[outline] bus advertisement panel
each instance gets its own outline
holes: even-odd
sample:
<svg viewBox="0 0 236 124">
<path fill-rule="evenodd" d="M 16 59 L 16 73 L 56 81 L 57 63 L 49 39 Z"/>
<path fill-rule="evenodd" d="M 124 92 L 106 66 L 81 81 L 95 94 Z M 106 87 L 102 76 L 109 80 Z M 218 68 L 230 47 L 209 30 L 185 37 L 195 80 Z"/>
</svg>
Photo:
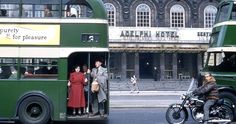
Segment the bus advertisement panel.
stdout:
<svg viewBox="0 0 236 124">
<path fill-rule="evenodd" d="M 0 24 L 0 45 L 59 45 L 60 43 L 60 25 L 41 25 L 23 24 Z"/>
</svg>

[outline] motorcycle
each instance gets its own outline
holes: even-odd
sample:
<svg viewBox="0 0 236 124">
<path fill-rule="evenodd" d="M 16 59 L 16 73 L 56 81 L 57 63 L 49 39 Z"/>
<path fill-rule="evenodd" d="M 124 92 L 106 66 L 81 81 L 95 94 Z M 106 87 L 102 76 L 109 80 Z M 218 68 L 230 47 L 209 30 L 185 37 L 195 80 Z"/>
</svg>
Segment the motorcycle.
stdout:
<svg viewBox="0 0 236 124">
<path fill-rule="evenodd" d="M 204 117 L 204 113 L 203 109 L 205 102 L 202 100 L 198 98 L 191 93 L 187 93 L 189 94 L 184 94 L 181 96 L 181 100 L 183 100 L 181 104 L 171 104 L 167 110 L 166 115 L 166 119 L 169 124 L 184 124 L 188 119 L 189 114 L 187 109 L 189 109 L 189 113 L 190 112 L 193 119 L 194 120 L 200 123 L 203 122 Z M 209 111 L 209 117 L 210 117 L 208 121 L 210 123 L 221 123 L 225 124 L 230 123 L 233 119 L 233 107 L 222 99 L 220 99 L 212 106 L 211 107 Z"/>
</svg>

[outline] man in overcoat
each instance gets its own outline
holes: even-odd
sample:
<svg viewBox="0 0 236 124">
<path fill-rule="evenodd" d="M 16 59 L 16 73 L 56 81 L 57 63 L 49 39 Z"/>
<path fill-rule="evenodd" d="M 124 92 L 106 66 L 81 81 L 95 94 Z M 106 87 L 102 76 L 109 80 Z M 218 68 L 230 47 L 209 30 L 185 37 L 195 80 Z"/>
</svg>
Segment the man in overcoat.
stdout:
<svg viewBox="0 0 236 124">
<path fill-rule="evenodd" d="M 98 59 L 95 63 L 95 67 L 97 68 L 93 68 L 91 74 L 92 78 L 98 82 L 100 87 L 98 92 L 93 93 L 92 96 L 93 96 L 92 101 L 92 109 L 93 113 L 92 116 L 99 115 L 104 116 L 105 112 L 105 103 L 107 100 L 107 84 L 108 76 L 107 69 L 102 67 L 102 62 L 99 60 Z"/>
</svg>

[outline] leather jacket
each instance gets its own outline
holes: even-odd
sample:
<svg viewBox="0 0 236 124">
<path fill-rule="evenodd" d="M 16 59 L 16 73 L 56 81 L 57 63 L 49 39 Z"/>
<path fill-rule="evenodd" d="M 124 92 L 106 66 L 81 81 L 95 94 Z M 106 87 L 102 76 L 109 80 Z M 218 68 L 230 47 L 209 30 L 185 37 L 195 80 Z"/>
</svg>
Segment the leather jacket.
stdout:
<svg viewBox="0 0 236 124">
<path fill-rule="evenodd" d="M 212 79 L 208 81 L 204 82 L 204 84 L 200 87 L 193 91 L 193 94 L 196 95 L 204 95 L 207 100 L 210 99 L 215 99 L 215 100 L 219 99 L 217 85 L 215 80 L 212 76 Z"/>
</svg>

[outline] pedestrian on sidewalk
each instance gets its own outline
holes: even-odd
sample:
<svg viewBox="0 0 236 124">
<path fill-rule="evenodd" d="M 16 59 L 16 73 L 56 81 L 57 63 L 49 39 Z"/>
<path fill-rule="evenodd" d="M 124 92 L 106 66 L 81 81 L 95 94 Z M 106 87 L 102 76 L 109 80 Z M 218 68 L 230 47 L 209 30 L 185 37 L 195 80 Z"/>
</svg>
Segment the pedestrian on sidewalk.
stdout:
<svg viewBox="0 0 236 124">
<path fill-rule="evenodd" d="M 131 77 L 131 84 L 132 82 L 131 93 L 132 93 L 136 91 L 138 93 L 139 93 L 139 89 L 136 76 L 134 75 L 132 76 Z"/>
<path fill-rule="evenodd" d="M 159 79 L 158 72 L 159 74 L 159 72 L 157 67 L 155 65 L 153 75 L 154 81 L 160 80 Z"/>
</svg>

